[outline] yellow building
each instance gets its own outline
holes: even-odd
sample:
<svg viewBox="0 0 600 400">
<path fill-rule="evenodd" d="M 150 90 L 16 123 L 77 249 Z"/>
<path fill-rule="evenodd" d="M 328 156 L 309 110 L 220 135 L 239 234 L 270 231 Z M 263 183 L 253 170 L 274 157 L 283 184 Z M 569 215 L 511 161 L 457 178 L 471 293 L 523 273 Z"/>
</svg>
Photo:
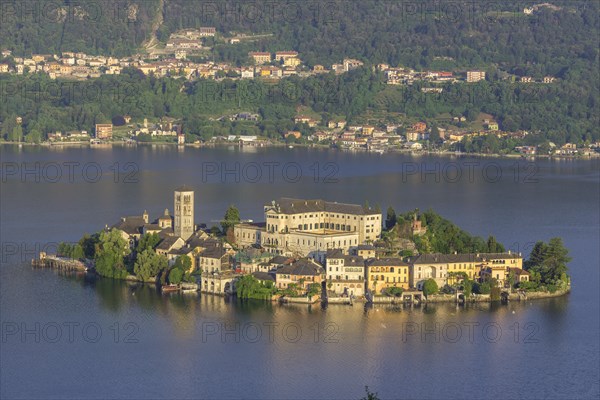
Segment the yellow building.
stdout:
<svg viewBox="0 0 600 400">
<path fill-rule="evenodd" d="M 508 284 L 508 280 L 511 268 L 522 269 L 523 265 L 523 260 L 520 253 L 513 253 L 509 251 L 505 253 L 487 253 L 477 254 L 477 256 L 481 257 L 482 264 L 481 269 L 481 279 L 487 279 L 492 278 L 496 280 L 498 285 L 502 287 Z"/>
<path fill-rule="evenodd" d="M 291 58 L 286 58 L 284 61 L 284 65 L 287 66 L 294 67 L 294 68 L 300 65 L 301 64 L 301 60 L 299 58 L 293 57 Z"/>
<path fill-rule="evenodd" d="M 271 62 L 271 54 L 267 52 L 250 52 L 249 55 L 254 61 L 257 64 L 263 64 Z"/>
<path fill-rule="evenodd" d="M 503 253 L 478 253 L 456 254 L 442 254 L 438 253 L 424 254 L 409 258 L 411 274 L 410 281 L 410 286 L 420 290 L 424 281 L 431 278 L 441 287 L 447 284 L 451 285 L 459 283 L 465 274 L 471 280 L 481 280 L 491 278 L 496 279 L 500 285 L 504 285 L 509 275 L 509 268 L 522 268 L 522 259 L 521 254 L 509 252 Z"/>
<path fill-rule="evenodd" d="M 386 258 L 376 259 L 377 258 L 366 260 L 367 288 L 375 294 L 382 294 L 387 288 L 396 287 L 405 289 L 409 289 L 410 285 L 410 281 L 409 264 L 405 263 L 399 258 Z"/>
</svg>

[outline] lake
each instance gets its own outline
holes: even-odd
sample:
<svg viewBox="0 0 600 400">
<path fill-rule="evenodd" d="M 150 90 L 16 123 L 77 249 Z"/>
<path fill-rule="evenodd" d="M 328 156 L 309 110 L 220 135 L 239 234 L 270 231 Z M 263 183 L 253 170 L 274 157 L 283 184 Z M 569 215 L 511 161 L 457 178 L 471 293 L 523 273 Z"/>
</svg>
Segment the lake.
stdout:
<svg viewBox="0 0 600 400">
<path fill-rule="evenodd" d="M 366 386 L 383 398 L 595 398 L 599 397 L 600 279 L 600 160 L 535 160 L 376 154 L 300 148 L 178 148 L 171 146 L 107 147 L 32 147 L 0 146 L 2 165 L 0 203 L 2 262 L 0 272 L 0 302 L 2 330 L 0 353 L 0 398 L 263 398 L 360 399 Z M 398 212 L 433 209 L 469 232 L 486 237 L 491 233 L 509 249 L 527 255 L 536 241 L 561 236 L 571 253 L 572 294 L 560 298 L 493 305 L 362 306 L 280 305 L 195 294 L 162 295 L 151 287 L 29 267 L 38 250 L 52 249 L 58 241 L 73 241 L 118 221 L 121 216 L 138 215 L 147 209 L 152 219 L 173 208 L 173 190 L 183 183 L 195 188 L 197 222 L 216 225 L 230 204 L 236 204 L 243 219 L 263 220 L 263 205 L 280 197 L 319 198 L 340 202 L 379 205 L 384 212 L 391 205 Z"/>
</svg>

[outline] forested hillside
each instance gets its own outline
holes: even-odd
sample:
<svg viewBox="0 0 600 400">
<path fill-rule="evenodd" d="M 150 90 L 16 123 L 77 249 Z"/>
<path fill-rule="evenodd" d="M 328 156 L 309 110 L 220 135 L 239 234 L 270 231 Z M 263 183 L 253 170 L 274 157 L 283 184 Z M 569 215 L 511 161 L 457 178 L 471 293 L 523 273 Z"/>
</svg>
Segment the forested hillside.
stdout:
<svg viewBox="0 0 600 400">
<path fill-rule="evenodd" d="M 34 124 L 44 132 L 53 129 L 91 129 L 94 123 L 127 113 L 136 118 L 170 116 L 183 119 L 188 133 L 209 135 L 233 132 L 261 133 L 272 137 L 294 126 L 291 120 L 298 106 L 310 107 L 315 113 L 341 115 L 352 121 L 370 112 L 382 112 L 429 120 L 443 113 L 471 116 L 483 111 L 496 117 L 502 129 L 534 131 L 557 143 L 598 141 L 600 79 L 598 1 L 554 1 L 552 7 L 540 7 L 530 16 L 522 12 L 532 2 L 512 1 L 440 2 L 418 1 L 412 2 L 373 0 L 306 2 L 149 0 L 76 2 L 68 1 L 2 1 L 3 13 L 0 29 L 0 49 L 10 49 L 16 55 L 73 51 L 120 56 L 140 52 L 140 45 L 154 35 L 164 42 L 172 32 L 183 28 L 215 26 L 219 35 L 266 33 L 273 36 L 234 45 L 216 40 L 212 58 L 246 64 L 248 50 L 297 50 L 306 65 L 338 63 L 347 56 L 365 61 L 365 68 L 340 76 L 329 74 L 304 79 L 286 78 L 274 87 L 261 81 L 245 82 L 225 81 L 213 87 L 208 81 L 184 82 L 171 78 L 155 79 L 131 70 L 118 77 L 101 77 L 96 84 L 102 88 L 93 98 L 78 99 L 71 91 L 56 96 L 47 90 L 50 80 L 40 76 L 0 76 L 4 99 L 0 117 L 3 122 L 17 114 L 24 117 L 24 134 Z M 437 69 L 456 71 L 475 68 L 487 71 L 488 80 L 474 84 L 446 85 L 442 94 L 421 94 L 419 83 L 409 87 L 388 87 L 381 75 L 370 68 L 379 63 L 408 66 L 418 70 Z M 214 126 L 207 117 L 235 111 L 255 111 L 262 113 L 260 126 Z M 506 73 L 537 78 L 549 75 L 557 78 L 557 83 L 550 85 L 522 85 L 500 79 Z M 32 100 L 32 88 L 39 84 L 41 96 Z M 153 32 L 152 22 L 163 20 L 162 24 Z"/>
</svg>

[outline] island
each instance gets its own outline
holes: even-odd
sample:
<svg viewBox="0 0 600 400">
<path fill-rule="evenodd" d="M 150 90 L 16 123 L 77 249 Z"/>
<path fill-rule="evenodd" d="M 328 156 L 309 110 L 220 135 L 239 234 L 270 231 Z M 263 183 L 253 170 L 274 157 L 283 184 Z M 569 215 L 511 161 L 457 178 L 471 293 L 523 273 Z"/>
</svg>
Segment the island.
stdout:
<svg viewBox="0 0 600 400">
<path fill-rule="evenodd" d="M 560 237 L 536 243 L 526 261 L 521 252 L 508 250 L 492 236 L 485 239 L 470 234 L 431 210 L 424 212 L 413 210 L 399 215 L 389 206 L 384 220 L 380 206 L 339 203 L 334 201 L 282 198 L 264 205 L 265 222 L 257 223 L 241 219 L 237 207 L 229 206 L 220 225 L 209 227 L 195 223 L 194 188 L 183 186 L 174 190 L 173 215 L 168 209 L 152 222 L 145 210 L 142 215 L 126 217 L 92 235 L 85 235 L 76 243 L 60 243 L 55 255 L 40 253 L 39 259 L 31 261 L 35 267 L 53 267 L 85 271 L 107 278 L 131 280 L 159 286 L 163 293 L 180 292 L 198 292 L 249 299 L 312 304 L 320 301 L 335 304 L 373 303 L 416 304 L 435 302 L 455 302 L 459 303 L 520 300 L 560 296 L 571 292 L 567 265 L 571 258 Z"/>
</svg>

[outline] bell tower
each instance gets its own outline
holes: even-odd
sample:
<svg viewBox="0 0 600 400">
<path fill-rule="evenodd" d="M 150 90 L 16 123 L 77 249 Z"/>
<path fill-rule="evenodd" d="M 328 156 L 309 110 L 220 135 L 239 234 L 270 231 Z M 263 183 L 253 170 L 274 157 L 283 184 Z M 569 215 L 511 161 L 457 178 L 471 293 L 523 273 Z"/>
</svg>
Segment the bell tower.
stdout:
<svg viewBox="0 0 600 400">
<path fill-rule="evenodd" d="M 174 193 L 174 234 L 186 240 L 194 234 L 194 193 L 193 189 L 187 186 L 183 186 L 176 189 Z"/>
</svg>

